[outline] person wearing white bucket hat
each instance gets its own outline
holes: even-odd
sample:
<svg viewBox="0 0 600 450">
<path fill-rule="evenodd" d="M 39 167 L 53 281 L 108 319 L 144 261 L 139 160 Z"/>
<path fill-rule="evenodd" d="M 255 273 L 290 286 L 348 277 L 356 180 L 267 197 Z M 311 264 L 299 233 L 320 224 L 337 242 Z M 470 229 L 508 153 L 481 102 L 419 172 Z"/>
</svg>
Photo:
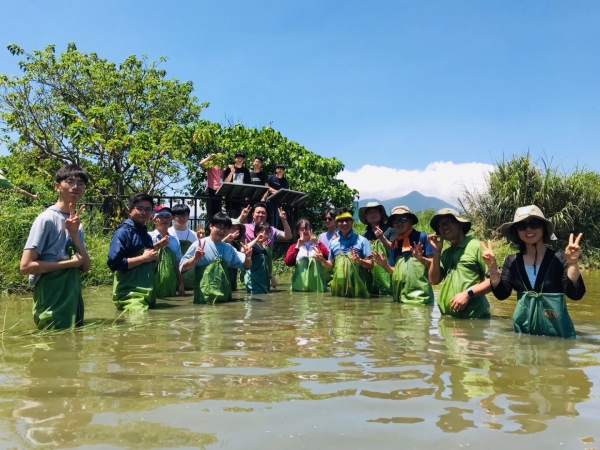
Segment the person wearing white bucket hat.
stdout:
<svg viewBox="0 0 600 450">
<path fill-rule="evenodd" d="M 513 315 L 514 329 L 518 332 L 540 335 L 556 336 L 566 338 L 575 337 L 575 331 L 566 306 L 565 295 L 573 300 L 580 300 L 584 295 L 586 290 L 578 267 L 581 233 L 575 239 L 572 233 L 564 253 L 557 253 L 545 245 L 556 239 L 552 222 L 548 220 L 536 205 L 528 205 L 517 209 L 512 222 L 505 223 L 500 228 L 501 233 L 510 241 L 518 245 L 520 252 L 509 256 L 505 259 L 501 275 L 498 269 L 491 241 L 488 241 L 488 248 L 481 244 L 483 251 L 482 257 L 489 269 L 492 292 L 497 299 L 503 300 L 509 297 L 513 289 L 517 292 L 518 301 Z"/>
<path fill-rule="evenodd" d="M 455 210 L 448 208 L 443 208 L 434 215 L 430 222 L 431 227 L 436 233 L 428 236 L 428 241 L 434 251 L 432 262 L 429 268 L 429 280 L 434 286 L 444 281 L 438 297 L 438 306 L 442 315 L 449 315 L 459 318 L 490 318 L 489 303 L 485 295 L 491 291 L 490 284 L 486 277 L 487 268 L 482 258 L 482 250 L 478 241 L 467 235 L 471 228 L 471 222 L 463 217 Z M 444 239 L 450 243 L 450 247 L 442 252 Z"/>
</svg>

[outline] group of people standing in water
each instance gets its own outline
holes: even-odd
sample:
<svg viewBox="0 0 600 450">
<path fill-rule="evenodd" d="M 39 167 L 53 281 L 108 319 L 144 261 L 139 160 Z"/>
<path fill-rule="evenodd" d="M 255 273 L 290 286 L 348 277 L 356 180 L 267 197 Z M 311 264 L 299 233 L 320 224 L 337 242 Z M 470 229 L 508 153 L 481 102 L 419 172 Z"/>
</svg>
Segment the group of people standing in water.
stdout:
<svg viewBox="0 0 600 450">
<path fill-rule="evenodd" d="M 268 206 L 263 201 L 244 208 L 238 218 L 230 218 L 226 212 L 218 212 L 209 217 L 205 237 L 204 230 L 192 231 L 187 226 L 190 210 L 184 203 L 170 208 L 156 205 L 149 194 L 136 194 L 129 199 L 128 217 L 114 232 L 108 253 L 107 265 L 114 273 L 113 301 L 118 309 L 133 312 L 153 308 L 157 298 L 184 295 L 187 288 L 194 290 L 194 303 L 215 303 L 229 301 L 240 280 L 250 295 L 268 294 L 276 282 L 272 272 L 272 251 L 275 241 L 293 241 L 285 256 L 284 263 L 295 268 L 291 282 L 291 291 L 322 292 L 329 290 L 335 296 L 369 299 L 372 295 L 391 296 L 394 301 L 416 305 L 434 304 L 433 285 L 442 284 L 437 301 L 441 314 L 459 318 L 478 319 L 490 318 L 488 293 L 503 301 L 515 290 L 518 298 L 513 318 L 515 331 L 526 333 L 565 337 L 575 337 L 573 325 L 566 308 L 565 295 L 574 300 L 580 300 L 586 291 L 578 266 L 581 235 L 571 236 L 564 253 L 557 253 L 547 246 L 555 237 L 553 223 L 534 205 L 518 207 L 513 220 L 500 226 L 501 234 L 519 247 L 519 252 L 506 258 L 502 270 L 498 268 L 491 242 L 486 245 L 470 236 L 471 222 L 452 209 L 440 209 L 429 222 L 434 234 L 417 231 L 418 217 L 405 206 L 394 206 L 389 217 L 382 205 L 374 202 L 359 208 L 358 219 L 367 226 L 362 236 L 353 232 L 354 218 L 352 209 L 344 207 L 325 211 L 322 216 L 325 231 L 317 236 L 310 221 L 304 218 L 297 220 L 293 234 L 284 209 L 278 208 L 278 214 L 283 231 L 266 223 Z M 79 216 L 84 206 L 77 208 L 90 177 L 79 166 L 69 165 L 59 170 L 55 178 L 58 201 L 39 215 L 32 226 L 21 260 L 21 273 L 29 275 L 34 291 L 34 320 L 39 328 L 66 328 L 83 324 L 84 307 L 81 293 L 80 272 L 89 270 L 90 264 Z M 151 219 L 155 229 L 149 233 L 147 226 Z"/>
</svg>

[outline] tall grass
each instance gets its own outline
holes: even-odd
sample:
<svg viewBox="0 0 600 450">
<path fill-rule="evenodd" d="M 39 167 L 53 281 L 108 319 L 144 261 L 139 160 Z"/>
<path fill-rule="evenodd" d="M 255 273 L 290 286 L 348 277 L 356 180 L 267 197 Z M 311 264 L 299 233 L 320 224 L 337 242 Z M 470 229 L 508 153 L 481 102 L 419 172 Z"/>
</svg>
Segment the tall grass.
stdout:
<svg viewBox="0 0 600 450">
<path fill-rule="evenodd" d="M 539 164 L 534 163 L 528 153 L 524 155 L 514 155 L 509 159 L 503 159 L 496 164 L 496 169 L 488 175 L 485 189 L 478 192 L 468 190 L 464 185 L 459 203 L 473 224 L 474 234 L 482 238 L 501 239 L 499 228 L 503 223 L 512 221 L 516 208 L 535 203 L 555 226 L 558 239 L 553 246 L 560 249 L 565 249 L 570 233 L 583 233 L 582 248 L 584 260 L 588 265 L 597 267 L 600 263 L 600 229 L 597 225 L 600 221 L 600 174 L 579 167 L 571 173 L 564 173 L 550 161 L 541 160 Z"/>
</svg>

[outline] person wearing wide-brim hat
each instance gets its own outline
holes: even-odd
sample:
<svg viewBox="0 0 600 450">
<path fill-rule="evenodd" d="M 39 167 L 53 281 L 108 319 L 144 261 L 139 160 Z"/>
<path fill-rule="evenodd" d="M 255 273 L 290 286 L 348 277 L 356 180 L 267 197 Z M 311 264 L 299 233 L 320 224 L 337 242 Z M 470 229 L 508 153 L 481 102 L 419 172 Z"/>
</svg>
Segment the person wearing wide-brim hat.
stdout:
<svg viewBox="0 0 600 450">
<path fill-rule="evenodd" d="M 379 252 L 372 251 L 374 261 L 392 276 L 392 294 L 394 301 L 411 304 L 426 305 L 432 304 L 434 300 L 433 290 L 428 278 L 428 268 L 431 263 L 433 251 L 427 240 L 427 233 L 417 231 L 412 227 L 418 223 L 418 218 L 405 206 L 395 206 L 392 211 L 387 221 L 389 226 L 393 229 L 396 236 L 390 244 L 390 254 L 386 261 L 385 255 Z"/>
<path fill-rule="evenodd" d="M 358 215 L 360 221 L 366 225 L 366 229 L 362 234 L 370 243 L 371 249 L 379 253 L 384 253 L 386 260 L 389 256 L 390 242 L 394 239 L 396 234 L 391 226 L 390 228 L 386 222 L 388 216 L 383 205 L 377 202 L 369 202 L 364 206 L 359 208 Z M 366 280 L 368 289 L 370 294 L 391 295 L 391 279 L 388 273 L 379 265 L 375 265 L 372 271 L 368 272 Z"/>
<path fill-rule="evenodd" d="M 490 318 L 489 303 L 485 295 L 491 291 L 490 284 L 486 277 L 487 268 L 482 258 L 482 249 L 478 240 L 466 235 L 471 230 L 471 222 L 459 214 L 456 210 L 449 208 L 443 208 L 434 215 L 430 222 L 431 227 L 435 233 L 428 236 L 428 241 L 434 251 L 432 261 L 429 270 L 429 280 L 434 286 L 444 281 L 438 297 L 438 306 L 442 315 L 449 315 L 459 318 Z M 449 242 L 450 247 L 442 251 L 444 241 Z"/>
<path fill-rule="evenodd" d="M 536 205 L 528 205 L 517 209 L 511 222 L 507 222 L 500 227 L 501 233 L 511 242 L 519 246 L 519 253 L 510 255 L 505 259 L 501 275 L 498 269 L 490 240 L 487 248 L 482 244 L 484 261 L 489 269 L 492 292 L 497 299 L 503 300 L 510 296 L 513 289 L 517 292 L 518 300 L 513 317 L 515 331 L 532 334 L 566 337 L 575 337 L 575 331 L 566 307 L 565 295 L 573 300 L 580 300 L 585 293 L 585 286 L 578 267 L 581 233 L 575 239 L 572 233 L 564 253 L 557 253 L 545 245 L 556 239 L 554 225 Z"/>
</svg>

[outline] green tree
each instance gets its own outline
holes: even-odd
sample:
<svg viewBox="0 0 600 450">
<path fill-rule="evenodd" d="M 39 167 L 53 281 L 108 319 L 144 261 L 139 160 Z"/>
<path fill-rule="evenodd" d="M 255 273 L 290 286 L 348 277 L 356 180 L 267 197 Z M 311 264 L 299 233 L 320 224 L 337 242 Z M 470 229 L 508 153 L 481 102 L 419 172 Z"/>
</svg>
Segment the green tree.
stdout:
<svg viewBox="0 0 600 450">
<path fill-rule="evenodd" d="M 0 138 L 7 146 L 12 155 L 17 155 L 22 167 L 27 168 L 35 167 L 39 176 L 49 177 L 64 163 L 76 163 L 85 168 L 91 175 L 96 192 L 103 195 L 125 195 L 140 191 L 160 194 L 169 184 L 180 182 L 185 175 L 181 161 L 189 151 L 189 142 L 186 126 L 196 121 L 206 104 L 199 104 L 196 98 L 191 96 L 193 88 L 192 83 L 166 78 L 166 71 L 158 67 L 166 59 L 162 57 L 159 62 L 148 62 L 146 55 L 139 59 L 132 55 L 119 65 L 101 58 L 95 53 L 81 53 L 71 42 L 65 52 L 57 56 L 53 45 L 26 55 L 18 45 L 10 44 L 7 49 L 14 55 L 24 55 L 25 59 L 19 62 L 22 76 L 0 75 L 0 130 L 5 134 Z"/>
<path fill-rule="evenodd" d="M 205 120 L 201 120 L 187 128 L 192 142 L 190 156 L 187 161 L 189 182 L 188 188 L 191 193 L 199 194 L 203 192 L 206 179 L 206 172 L 199 168 L 199 161 L 219 149 L 224 152 L 215 158 L 216 165 L 223 167 L 233 162 L 235 152 L 244 151 L 247 157 L 246 165 L 252 170 L 249 165 L 255 156 L 262 156 L 264 160 L 263 171 L 268 175 L 274 173 L 276 163 L 287 164 L 286 175 L 291 189 L 308 193 L 310 198 L 300 209 L 300 214 L 317 224 L 321 223 L 321 212 L 330 207 L 350 206 L 358 192 L 351 189 L 342 181 L 335 177 L 344 169 L 343 163 L 336 158 L 325 158 L 310 151 L 296 142 L 291 141 L 269 126 L 259 128 L 247 128 L 239 124 L 225 127 Z"/>
</svg>

